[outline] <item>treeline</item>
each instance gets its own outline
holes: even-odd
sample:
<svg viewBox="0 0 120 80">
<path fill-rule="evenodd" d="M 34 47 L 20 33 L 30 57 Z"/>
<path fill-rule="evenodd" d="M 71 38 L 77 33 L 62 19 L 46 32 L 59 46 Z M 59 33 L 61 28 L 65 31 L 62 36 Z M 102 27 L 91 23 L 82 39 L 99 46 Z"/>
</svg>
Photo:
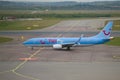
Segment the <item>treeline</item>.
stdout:
<svg viewBox="0 0 120 80">
<path fill-rule="evenodd" d="M 1 20 L 5 17 L 11 17 L 9 16 L 16 18 L 89 18 L 102 17 L 120 17 L 120 15 L 118 14 L 102 14 L 90 13 L 86 13 L 82 14 L 84 13 L 69 14 L 57 14 L 53 13 L 49 14 L 45 13 L 47 14 L 0 14 L 0 18 Z"/>
<path fill-rule="evenodd" d="M 104 1 L 88 2 L 76 2 L 72 1 L 60 2 L 16 2 L 4 1 L 0 1 L 0 10 L 47 10 L 45 9 L 52 10 L 120 10 L 120 1 Z"/>
</svg>

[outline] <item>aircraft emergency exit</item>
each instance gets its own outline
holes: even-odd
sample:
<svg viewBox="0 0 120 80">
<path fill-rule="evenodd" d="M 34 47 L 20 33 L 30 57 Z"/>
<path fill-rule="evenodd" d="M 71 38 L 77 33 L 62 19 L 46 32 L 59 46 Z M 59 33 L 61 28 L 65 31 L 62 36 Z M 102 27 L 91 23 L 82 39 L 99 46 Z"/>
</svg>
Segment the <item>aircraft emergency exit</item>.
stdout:
<svg viewBox="0 0 120 80">
<path fill-rule="evenodd" d="M 109 21 L 105 27 L 96 35 L 91 37 L 85 37 L 82 35 L 79 37 L 68 37 L 70 38 L 66 37 L 60 37 L 62 38 L 58 37 L 60 38 L 55 37 L 54 39 L 54 37 L 42 38 L 33 38 L 26 40 L 28 41 L 23 42 L 23 45 L 28 46 L 33 48 L 34 47 L 38 47 L 42 46 L 43 47 L 50 46 L 54 48 L 55 49 L 60 49 L 65 48 L 69 50 L 71 47 L 82 46 L 86 46 L 93 45 L 102 44 L 109 41 L 110 40 L 114 38 L 112 37 L 110 37 L 111 32 L 113 24 L 113 21 Z"/>
</svg>

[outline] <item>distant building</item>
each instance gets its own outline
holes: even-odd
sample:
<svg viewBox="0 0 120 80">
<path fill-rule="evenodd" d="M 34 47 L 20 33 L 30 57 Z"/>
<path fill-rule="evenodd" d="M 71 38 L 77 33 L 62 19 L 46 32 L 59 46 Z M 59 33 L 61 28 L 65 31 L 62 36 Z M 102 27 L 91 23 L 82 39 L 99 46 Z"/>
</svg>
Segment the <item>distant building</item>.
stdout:
<svg viewBox="0 0 120 80">
<path fill-rule="evenodd" d="M 3 17 L 3 20 L 9 20 L 7 21 L 15 20 L 17 18 L 14 16 L 6 16 L 8 17 Z"/>
<path fill-rule="evenodd" d="M 44 20 L 41 18 L 18 18 L 20 19 L 16 19 L 19 20 L 23 21 L 26 20 Z"/>
</svg>

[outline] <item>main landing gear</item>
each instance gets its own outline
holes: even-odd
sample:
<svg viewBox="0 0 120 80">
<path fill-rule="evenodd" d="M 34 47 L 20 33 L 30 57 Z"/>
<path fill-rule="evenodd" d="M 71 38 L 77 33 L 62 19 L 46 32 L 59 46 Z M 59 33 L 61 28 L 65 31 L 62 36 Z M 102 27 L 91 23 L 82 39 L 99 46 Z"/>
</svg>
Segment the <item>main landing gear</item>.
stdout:
<svg viewBox="0 0 120 80">
<path fill-rule="evenodd" d="M 31 47 L 31 50 L 34 50 L 34 47 Z"/>
<path fill-rule="evenodd" d="M 68 45 L 67 50 L 70 50 L 70 46 L 69 47 Z"/>
</svg>

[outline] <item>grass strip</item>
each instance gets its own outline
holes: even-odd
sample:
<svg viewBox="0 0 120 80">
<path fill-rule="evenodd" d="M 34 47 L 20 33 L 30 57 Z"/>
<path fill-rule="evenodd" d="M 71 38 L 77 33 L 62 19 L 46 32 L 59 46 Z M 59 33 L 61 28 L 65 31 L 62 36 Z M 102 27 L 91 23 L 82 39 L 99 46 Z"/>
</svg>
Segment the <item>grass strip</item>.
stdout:
<svg viewBox="0 0 120 80">
<path fill-rule="evenodd" d="M 120 37 L 115 37 L 114 39 L 109 41 L 110 42 L 105 43 L 108 45 L 119 46 L 120 46 Z"/>
<path fill-rule="evenodd" d="M 14 40 L 12 38 L 2 37 L 0 37 L 0 43 L 8 42 Z"/>
</svg>

